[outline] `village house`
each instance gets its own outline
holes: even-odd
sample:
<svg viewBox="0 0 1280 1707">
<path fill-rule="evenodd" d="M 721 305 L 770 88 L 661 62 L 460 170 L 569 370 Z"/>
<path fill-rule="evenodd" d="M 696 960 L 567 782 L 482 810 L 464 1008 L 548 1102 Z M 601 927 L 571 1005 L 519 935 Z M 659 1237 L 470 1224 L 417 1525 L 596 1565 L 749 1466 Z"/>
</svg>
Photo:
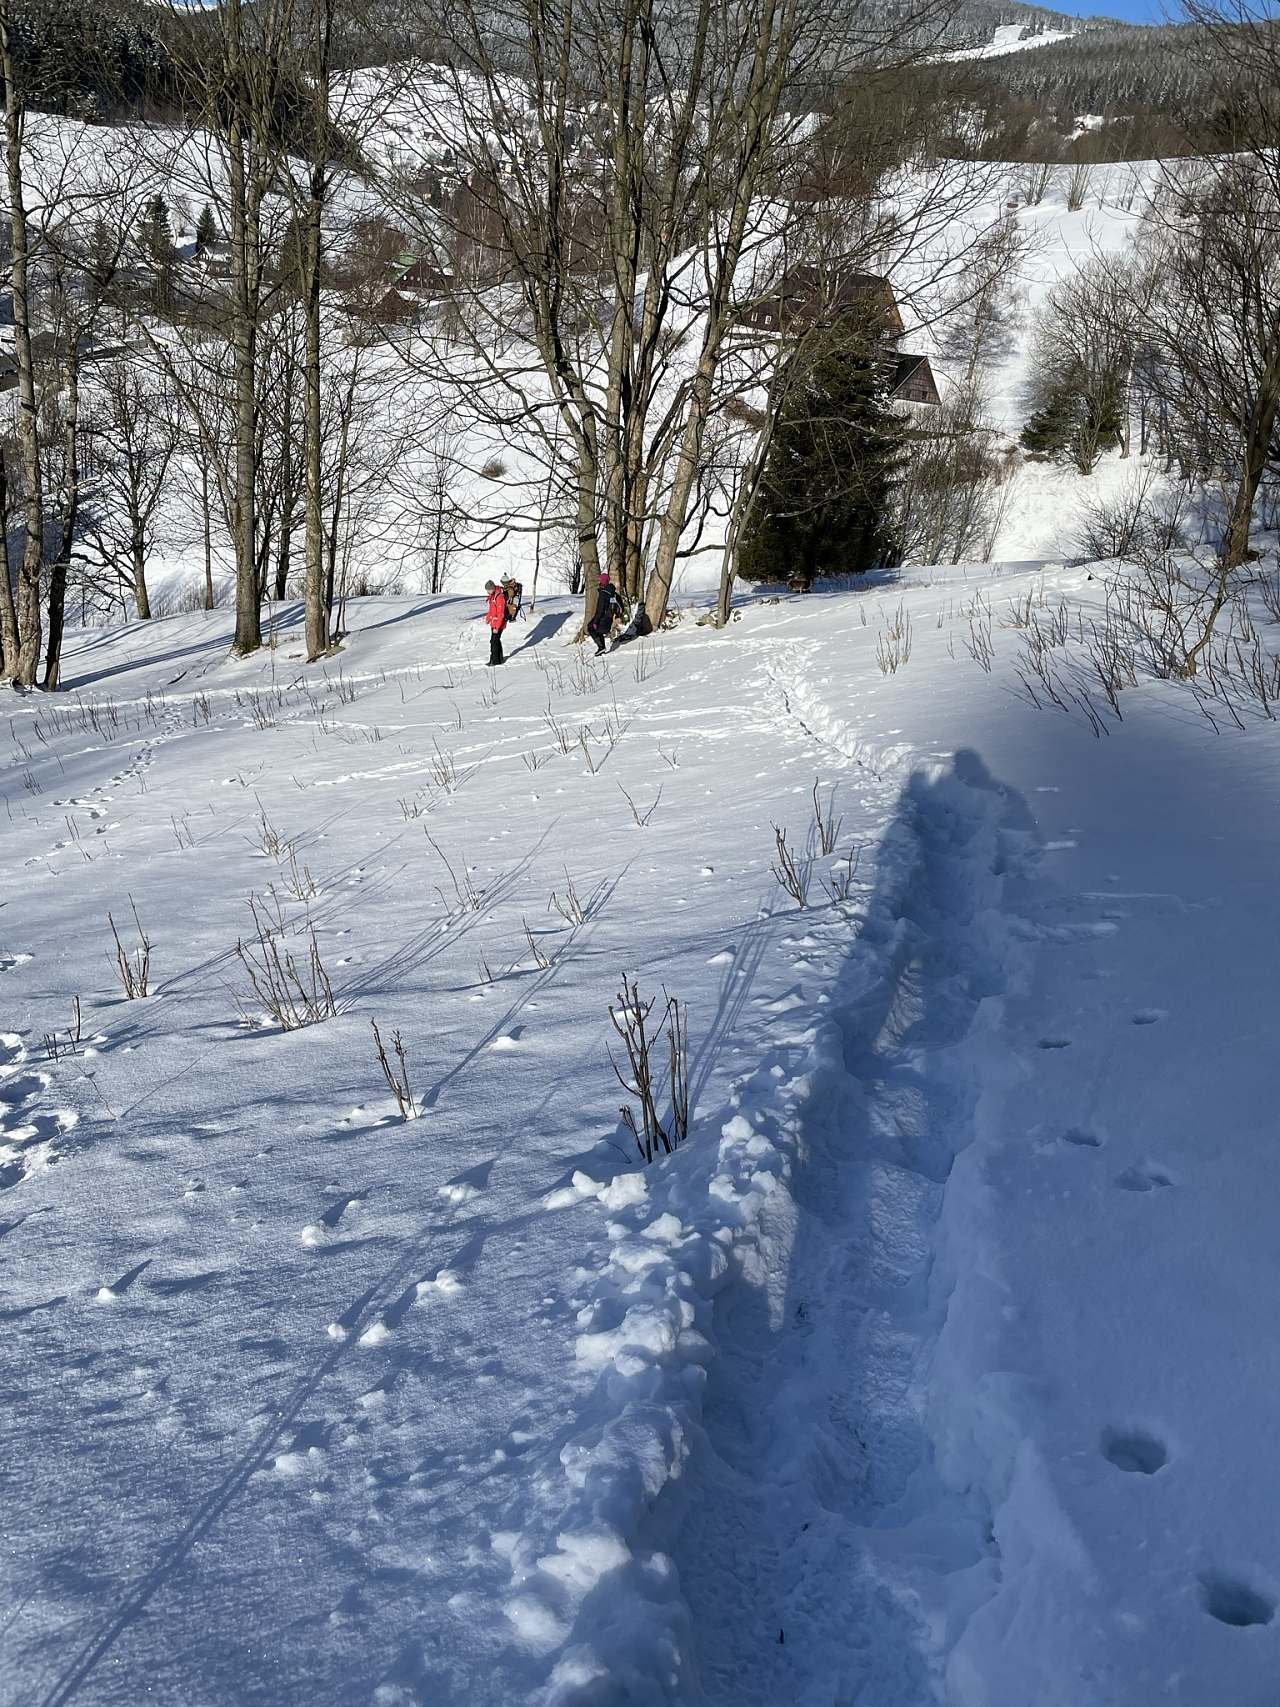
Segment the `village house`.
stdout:
<svg viewBox="0 0 1280 1707">
<path fill-rule="evenodd" d="M 835 328 L 846 322 L 870 323 L 883 347 L 886 385 L 890 399 L 908 405 L 938 406 L 941 398 L 928 356 L 901 351 L 897 346 L 906 328 L 889 279 L 859 270 L 831 275 L 813 264 L 800 264 L 787 269 L 775 286 L 748 305 L 739 317 L 739 325 L 786 341 L 822 325 Z"/>
</svg>

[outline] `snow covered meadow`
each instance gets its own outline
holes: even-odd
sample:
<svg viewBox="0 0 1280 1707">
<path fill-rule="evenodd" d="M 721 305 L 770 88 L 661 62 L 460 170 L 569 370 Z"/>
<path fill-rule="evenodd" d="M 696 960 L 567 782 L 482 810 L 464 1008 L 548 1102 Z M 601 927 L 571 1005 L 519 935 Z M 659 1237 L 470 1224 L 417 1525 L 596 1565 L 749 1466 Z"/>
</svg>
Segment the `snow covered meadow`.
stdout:
<svg viewBox="0 0 1280 1707">
<path fill-rule="evenodd" d="M 355 600 L 345 651 L 305 670 L 295 605 L 278 612 L 274 647 L 236 662 L 223 612 L 72 634 L 63 695 L 14 697 L 0 735 L 0 1383 L 5 1474 L 0 1702 L 29 1704 L 666 1703 L 999 1707 L 1261 1706 L 1275 1695 L 1280 1514 L 1259 1460 L 1280 1424 L 1272 1302 L 1278 1281 L 1273 1022 L 1280 744 L 1262 715 L 1217 733 L 1185 685 L 1144 682 L 1104 724 L 1030 707 L 1017 677 L 1031 607 L 1088 611 L 1102 595 L 1089 570 L 1034 564 L 913 571 L 802 599 L 750 600 L 724 634 L 685 623 L 596 663 L 570 646 L 575 609 L 552 599 L 516 626 L 503 672 L 485 671 L 477 600 Z M 688 1004 L 691 1127 L 686 1145 L 645 1169 L 620 1120 L 609 1009 L 626 975 Z M 272 941 L 309 975 L 310 930 L 337 1015 L 290 1032 L 266 1021 L 248 973 Z M 403 1119 L 377 1061 L 370 1022 L 401 1038 L 418 1116 Z M 146 996 L 125 999 L 109 916 L 136 977 L 139 922 L 150 948 Z M 788 834 L 807 905 L 775 881 L 776 825 Z M 971 648 L 976 598 L 991 610 L 989 671 Z M 813 787 L 836 844 L 821 855 Z"/>
</svg>

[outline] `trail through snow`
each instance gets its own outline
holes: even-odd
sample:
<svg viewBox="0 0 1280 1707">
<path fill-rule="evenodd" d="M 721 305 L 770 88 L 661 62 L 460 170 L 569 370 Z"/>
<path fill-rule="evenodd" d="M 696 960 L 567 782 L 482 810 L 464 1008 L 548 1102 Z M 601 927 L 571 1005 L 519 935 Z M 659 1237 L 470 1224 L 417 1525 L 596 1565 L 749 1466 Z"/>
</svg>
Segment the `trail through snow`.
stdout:
<svg viewBox="0 0 1280 1707">
<path fill-rule="evenodd" d="M 795 1156 L 795 1190 L 764 1216 L 757 1285 L 723 1295 L 715 1338 L 726 1350 L 711 1374 L 702 1438 L 694 1454 L 688 1499 L 672 1547 L 687 1592 L 705 1699 L 712 1703 L 802 1701 L 921 1703 L 935 1698 L 942 1643 L 932 1625 L 988 1594 L 998 1563 L 985 1502 L 946 1490 L 933 1465 L 925 1414 L 924 1365 L 947 1305 L 930 1285 L 935 1226 L 951 1161 L 973 1134 L 980 1103 L 1007 1076 L 997 1035 L 1001 996 L 1018 965 L 1000 914 L 1007 863 L 1022 858 L 1030 841 L 1026 809 L 988 776 L 976 754 L 961 753 L 953 764 L 911 777 L 880 849 L 878 880 L 863 922 L 816 1021 L 803 1001 L 802 1072 L 770 1081 L 778 1051 L 763 1047 L 754 1117 Z M 795 958 L 839 947 L 820 926 Z M 971 1587 L 957 1598 L 953 1580 L 962 1575 Z"/>
</svg>

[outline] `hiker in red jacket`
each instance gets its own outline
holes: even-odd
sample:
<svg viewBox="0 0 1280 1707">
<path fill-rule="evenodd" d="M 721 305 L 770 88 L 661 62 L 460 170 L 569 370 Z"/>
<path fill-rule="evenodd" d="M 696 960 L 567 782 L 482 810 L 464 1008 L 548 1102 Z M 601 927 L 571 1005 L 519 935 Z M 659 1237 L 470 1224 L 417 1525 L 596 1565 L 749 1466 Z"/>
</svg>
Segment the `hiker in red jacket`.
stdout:
<svg viewBox="0 0 1280 1707">
<path fill-rule="evenodd" d="M 507 605 L 505 590 L 491 580 L 486 582 L 487 603 L 486 620 L 491 632 L 489 667 L 501 665 L 505 662 L 501 637 L 507 622 Z"/>
</svg>

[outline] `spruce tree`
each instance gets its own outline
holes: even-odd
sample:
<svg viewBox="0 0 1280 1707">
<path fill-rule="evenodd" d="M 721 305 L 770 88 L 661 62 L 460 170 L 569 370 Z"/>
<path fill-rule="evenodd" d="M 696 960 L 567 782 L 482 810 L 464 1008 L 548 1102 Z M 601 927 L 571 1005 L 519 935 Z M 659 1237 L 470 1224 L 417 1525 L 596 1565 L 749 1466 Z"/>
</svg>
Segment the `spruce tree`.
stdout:
<svg viewBox="0 0 1280 1707">
<path fill-rule="evenodd" d="M 147 203 L 143 224 L 143 239 L 150 259 L 158 266 L 171 262 L 175 253 L 168 206 L 163 195 L 158 194 Z"/>
<path fill-rule="evenodd" d="M 158 194 L 147 203 L 142 226 L 142 238 L 145 249 L 154 269 L 154 299 L 157 310 L 166 315 L 172 311 L 175 300 L 175 268 L 178 252 L 172 235 L 169 210 L 164 197 Z"/>
<path fill-rule="evenodd" d="M 887 404 L 886 359 L 881 343 L 871 334 L 847 328 L 824 338 L 816 351 L 798 350 L 789 358 L 793 371 L 783 376 L 783 398 L 764 473 L 738 548 L 738 574 L 750 581 L 786 581 L 806 592 L 819 575 L 863 572 L 894 557 L 889 501 L 904 458 L 905 421 Z"/>
<path fill-rule="evenodd" d="M 201 255 L 218 237 L 218 227 L 212 206 L 206 202 L 200 214 L 195 231 L 195 252 Z"/>
<path fill-rule="evenodd" d="M 1048 387 L 1039 406 L 1030 412 L 1021 434 L 1021 445 L 1033 458 L 1052 461 L 1062 460 L 1067 456 L 1074 429 L 1074 397 L 1072 387 L 1066 383 L 1056 383 Z"/>
</svg>

